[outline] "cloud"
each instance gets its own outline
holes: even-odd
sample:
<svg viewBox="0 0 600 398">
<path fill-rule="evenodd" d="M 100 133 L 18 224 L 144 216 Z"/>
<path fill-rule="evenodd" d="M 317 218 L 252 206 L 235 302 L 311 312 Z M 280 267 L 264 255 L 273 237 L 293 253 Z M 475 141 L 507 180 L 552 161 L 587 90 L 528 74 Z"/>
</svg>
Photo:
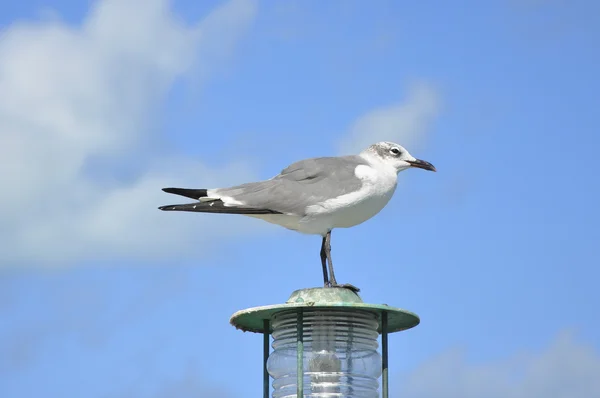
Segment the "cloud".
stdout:
<svg viewBox="0 0 600 398">
<path fill-rule="evenodd" d="M 449 351 L 425 363 L 399 381 L 399 397 L 414 398 L 527 398 L 554 398 L 595 397 L 600 396 L 600 354 L 591 346 L 576 340 L 572 333 L 565 332 L 559 335 L 544 351 L 536 353 L 525 352 L 514 355 L 500 361 L 476 364 L 467 363 L 464 352 L 457 350 Z"/>
<path fill-rule="evenodd" d="M 199 228 L 192 218 L 166 217 L 155 208 L 166 198 L 160 191 L 162 186 L 190 183 L 213 185 L 249 177 L 248 164 L 234 163 L 215 171 L 194 160 L 181 158 L 149 145 L 158 137 L 156 111 L 175 81 L 191 71 L 199 71 L 203 79 L 228 58 L 255 17 L 256 7 L 252 0 L 232 0 L 215 9 L 196 25 L 186 26 L 171 9 L 167 0 L 104 0 L 95 4 L 81 25 L 73 27 L 54 19 L 34 22 L 18 22 L 7 27 L 0 38 L 0 154 L 3 163 L 0 169 L 0 240 L 0 264 L 69 264 L 81 259 L 117 255 L 153 257 L 196 245 L 204 239 L 226 233 L 218 224 L 202 224 L 209 232 L 199 238 L 191 232 Z"/>
<path fill-rule="evenodd" d="M 439 112 L 440 104 L 439 94 L 430 84 L 423 82 L 417 82 L 410 87 L 405 101 L 400 103 L 372 110 L 360 118 L 354 123 L 349 132 L 340 144 L 340 154 L 352 154 L 357 153 L 372 144 L 379 141 L 389 141 L 396 142 L 408 148 L 423 136 Z"/>
</svg>

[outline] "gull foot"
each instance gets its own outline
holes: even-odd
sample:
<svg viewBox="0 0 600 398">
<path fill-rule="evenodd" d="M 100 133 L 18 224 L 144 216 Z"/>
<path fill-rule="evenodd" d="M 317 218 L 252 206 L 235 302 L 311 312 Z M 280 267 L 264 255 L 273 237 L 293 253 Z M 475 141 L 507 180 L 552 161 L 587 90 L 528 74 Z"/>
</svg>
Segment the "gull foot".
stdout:
<svg viewBox="0 0 600 398">
<path fill-rule="evenodd" d="M 358 293 L 360 290 L 360 289 L 351 284 L 331 284 L 331 287 L 336 288 L 345 288 L 350 290 L 354 292 L 354 293 Z"/>
</svg>

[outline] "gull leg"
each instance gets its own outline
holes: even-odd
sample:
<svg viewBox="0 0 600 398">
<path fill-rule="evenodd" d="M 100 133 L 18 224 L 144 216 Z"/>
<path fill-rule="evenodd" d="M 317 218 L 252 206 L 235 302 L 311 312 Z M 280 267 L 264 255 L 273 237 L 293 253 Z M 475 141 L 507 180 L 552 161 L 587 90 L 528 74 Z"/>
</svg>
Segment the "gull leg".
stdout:
<svg viewBox="0 0 600 398">
<path fill-rule="evenodd" d="M 360 289 L 350 284 L 343 284 L 341 285 L 337 283 L 334 272 L 331 256 L 331 243 L 330 245 L 331 237 L 331 231 L 329 231 L 325 237 L 323 243 L 325 248 L 325 252 L 328 264 L 329 270 L 329 277 L 330 275 L 329 282 L 331 287 L 347 288 L 351 290 L 357 294 L 360 290 Z"/>
<path fill-rule="evenodd" d="M 320 255 L 322 266 L 323 275 L 324 281 L 324 287 L 330 287 L 330 283 L 328 277 L 327 270 L 327 266 L 326 262 L 327 262 L 326 246 L 326 237 L 323 237 Z"/>
<path fill-rule="evenodd" d="M 329 280 L 332 287 L 338 285 L 335 277 L 331 256 L 331 246 L 330 242 L 331 238 L 331 231 L 328 231 L 325 237 L 323 242 L 325 250 L 326 257 L 328 264 L 330 278 Z"/>
</svg>

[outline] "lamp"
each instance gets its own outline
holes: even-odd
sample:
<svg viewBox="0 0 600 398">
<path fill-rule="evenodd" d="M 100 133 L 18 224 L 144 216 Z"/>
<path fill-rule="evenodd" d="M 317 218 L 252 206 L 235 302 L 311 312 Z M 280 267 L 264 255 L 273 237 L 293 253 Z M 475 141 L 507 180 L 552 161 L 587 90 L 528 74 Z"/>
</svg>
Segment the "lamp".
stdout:
<svg viewBox="0 0 600 398">
<path fill-rule="evenodd" d="M 351 290 L 342 288 L 313 288 L 294 291 L 285 304 L 257 307 L 235 312 L 229 322 L 238 329 L 264 334 L 263 383 L 263 398 L 269 398 L 269 377 L 273 378 L 272 398 L 308 397 L 313 398 L 376 398 L 379 394 L 379 378 L 382 377 L 382 397 L 388 398 L 388 334 L 411 328 L 419 324 L 418 316 L 408 311 L 384 305 L 375 305 L 363 303 L 359 296 Z M 382 353 L 378 352 L 378 337 L 381 333 Z M 273 338 L 272 353 L 269 346 L 271 333 Z"/>
</svg>

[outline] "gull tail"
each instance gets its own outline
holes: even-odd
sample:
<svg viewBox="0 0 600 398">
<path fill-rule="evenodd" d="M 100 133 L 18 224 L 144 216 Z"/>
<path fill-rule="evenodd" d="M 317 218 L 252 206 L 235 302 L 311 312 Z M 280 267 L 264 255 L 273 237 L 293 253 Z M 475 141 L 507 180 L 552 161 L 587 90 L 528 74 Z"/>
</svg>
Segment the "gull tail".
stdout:
<svg viewBox="0 0 600 398">
<path fill-rule="evenodd" d="M 165 211 L 182 211 L 193 212 L 212 213 L 235 214 L 249 215 L 268 214 L 282 214 L 282 213 L 268 209 L 251 208 L 240 206 L 225 206 L 221 200 L 218 199 L 207 202 L 197 202 L 186 204 L 181 204 L 161 206 L 158 209 Z"/>
<path fill-rule="evenodd" d="M 164 192 L 170 193 L 198 200 L 198 202 L 183 204 L 168 205 L 159 207 L 160 210 L 167 211 L 183 211 L 192 212 L 213 213 L 236 214 L 254 215 L 265 214 L 283 214 L 269 209 L 255 208 L 243 206 L 227 205 L 217 197 L 208 197 L 207 189 L 164 188 L 163 189 Z"/>
</svg>

